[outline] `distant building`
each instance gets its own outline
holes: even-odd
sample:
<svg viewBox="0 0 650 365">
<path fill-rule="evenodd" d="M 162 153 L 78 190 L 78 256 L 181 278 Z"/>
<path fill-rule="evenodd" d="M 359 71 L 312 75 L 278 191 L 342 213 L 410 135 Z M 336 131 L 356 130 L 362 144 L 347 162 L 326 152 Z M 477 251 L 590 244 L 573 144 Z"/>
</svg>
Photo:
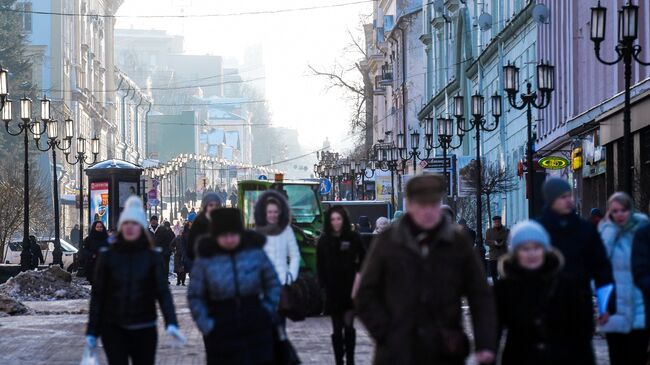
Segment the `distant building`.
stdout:
<svg viewBox="0 0 650 365">
<path fill-rule="evenodd" d="M 199 152 L 198 147 L 196 143 L 198 134 L 198 125 L 197 114 L 193 111 L 186 111 L 176 115 L 165 115 L 152 113 L 149 117 L 149 126 L 147 134 L 150 158 L 164 163 L 181 154 L 194 154 Z"/>
</svg>

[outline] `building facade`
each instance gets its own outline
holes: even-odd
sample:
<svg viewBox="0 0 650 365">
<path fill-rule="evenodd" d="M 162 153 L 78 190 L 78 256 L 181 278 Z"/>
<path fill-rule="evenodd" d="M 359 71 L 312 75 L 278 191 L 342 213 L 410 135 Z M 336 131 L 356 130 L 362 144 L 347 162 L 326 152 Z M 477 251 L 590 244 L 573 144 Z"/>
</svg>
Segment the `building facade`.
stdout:
<svg viewBox="0 0 650 365">
<path fill-rule="evenodd" d="M 115 93 L 114 62 L 114 16 L 124 0 L 61 0 L 29 1 L 25 0 L 17 3 L 18 8 L 34 11 L 23 13 L 24 31 L 28 33 L 29 51 L 33 61 L 33 81 L 52 101 L 52 117 L 62 121 L 69 117 L 75 122 L 75 137 L 83 137 L 88 141 L 96 135 L 100 140 L 99 160 L 115 157 L 114 141 L 118 130 L 116 119 Z M 70 197 L 79 193 L 78 189 L 80 178 L 78 168 L 62 163 L 60 187 L 64 202 L 70 202 Z M 67 233 L 78 220 L 76 206 L 72 202 L 61 210 L 63 231 Z M 72 143 L 72 155 L 76 155 L 76 143 Z M 86 149 L 90 152 L 90 144 Z"/>
<path fill-rule="evenodd" d="M 590 39 L 591 16 L 590 8 L 575 2 L 567 2 L 556 0 L 543 0 L 545 4 L 557 14 L 551 27 L 541 30 L 538 51 L 541 57 L 556 65 L 557 85 L 552 105 L 540 115 L 537 146 L 543 154 L 567 155 L 577 157 L 575 166 L 554 173 L 570 178 L 576 190 L 578 209 L 584 216 L 594 207 L 605 209 L 607 197 L 615 191 L 622 189 L 623 174 L 628 173 L 622 168 L 623 134 L 622 114 L 624 99 L 624 70 L 622 62 L 615 66 L 607 66 L 597 60 L 593 43 Z M 650 121 L 646 117 L 650 101 L 650 68 L 634 62 L 632 66 L 632 122 L 631 126 L 634 164 L 634 170 L 630 172 L 635 192 L 635 201 L 638 209 L 647 213 L 650 195 L 640 187 L 650 185 Z M 614 15 L 620 6 L 620 2 L 607 0 L 600 3 L 608 9 L 605 40 L 601 46 L 601 57 L 609 62 L 615 60 L 617 55 L 614 51 L 617 41 L 618 18 Z M 639 6 L 639 38 L 636 43 L 642 47 L 641 60 L 650 59 L 646 51 L 650 48 L 650 3 L 636 2 Z"/>
</svg>

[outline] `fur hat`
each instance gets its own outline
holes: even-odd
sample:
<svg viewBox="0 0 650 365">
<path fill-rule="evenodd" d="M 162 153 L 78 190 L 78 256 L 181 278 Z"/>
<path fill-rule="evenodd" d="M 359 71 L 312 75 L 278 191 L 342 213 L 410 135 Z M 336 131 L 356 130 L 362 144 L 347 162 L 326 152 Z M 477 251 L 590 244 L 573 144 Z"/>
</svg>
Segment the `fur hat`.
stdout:
<svg viewBox="0 0 650 365">
<path fill-rule="evenodd" d="M 513 253 L 521 245 L 528 242 L 534 242 L 543 246 L 546 251 L 551 250 L 551 241 L 549 235 L 542 225 L 532 220 L 528 220 L 519 223 L 514 226 L 510 232 L 509 239 L 509 248 Z"/>
<path fill-rule="evenodd" d="M 142 201 L 139 197 L 135 196 L 131 196 L 126 200 L 124 209 L 121 214 L 118 223 L 118 231 L 120 231 L 123 223 L 128 221 L 137 223 L 142 226 L 146 231 L 148 224 Z"/>
<path fill-rule="evenodd" d="M 215 237 L 225 233 L 241 233 L 244 231 L 244 227 L 241 216 L 240 210 L 235 208 L 219 208 L 212 211 L 210 215 L 211 223 L 211 234 Z"/>
</svg>

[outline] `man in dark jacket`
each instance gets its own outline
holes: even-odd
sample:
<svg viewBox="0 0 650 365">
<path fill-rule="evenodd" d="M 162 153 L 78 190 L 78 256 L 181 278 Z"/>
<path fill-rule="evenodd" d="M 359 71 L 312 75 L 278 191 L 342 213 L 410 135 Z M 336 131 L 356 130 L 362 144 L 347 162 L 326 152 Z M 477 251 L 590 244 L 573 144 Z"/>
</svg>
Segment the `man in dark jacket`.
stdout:
<svg viewBox="0 0 650 365">
<path fill-rule="evenodd" d="M 31 269 L 36 269 L 39 267 L 39 263 L 43 264 L 45 263 L 43 255 L 41 249 L 40 245 L 39 245 L 35 236 L 29 236 L 29 250 L 31 254 Z"/>
<path fill-rule="evenodd" d="M 611 264 L 607 257 L 605 248 L 595 227 L 577 215 L 575 211 L 575 204 L 570 185 L 566 180 L 558 178 L 550 178 L 543 184 L 543 192 L 546 206 L 539 221 L 551 236 L 551 244 L 561 252 L 565 259 L 564 272 L 573 277 L 585 298 L 585 307 L 582 312 L 585 317 L 584 323 L 589 323 L 592 327 L 582 332 L 589 334 L 581 341 L 586 350 L 582 353 L 589 354 L 590 358 L 584 360 L 583 364 L 594 364 L 592 341 L 593 327 L 593 315 L 591 282 L 594 281 L 597 290 L 614 284 Z M 615 299 L 613 293 L 608 303 L 608 313 L 615 313 Z M 602 324 L 607 321 L 606 313 L 599 320 Z"/>
<path fill-rule="evenodd" d="M 510 230 L 504 226 L 503 227 L 501 216 L 494 216 L 492 219 L 493 223 L 492 227 L 486 230 L 486 243 L 489 248 L 488 261 L 488 273 L 492 278 L 494 284 L 498 278 L 498 273 L 497 264 L 500 257 L 508 253 L 508 243 L 507 241 Z"/>
<path fill-rule="evenodd" d="M 646 224 L 646 225 L 638 229 L 634 236 L 631 259 L 632 263 L 632 268 L 635 285 L 641 290 L 644 297 L 645 311 L 646 328 L 650 328 L 650 299 L 650 224 Z"/>
<path fill-rule="evenodd" d="M 497 327 L 494 297 L 485 279 L 484 271 L 473 249 L 470 239 L 459 226 L 443 217 L 440 201 L 445 192 L 443 177 L 436 175 L 425 175 L 412 178 L 406 187 L 407 205 L 407 214 L 376 238 L 365 261 L 356 298 L 358 315 L 376 343 L 374 365 L 401 364 L 418 365 L 422 364 L 451 365 L 463 364 L 470 351 L 469 343 L 462 326 L 462 298 L 467 297 L 472 315 L 477 364 L 488 364 L 494 362 L 497 343 L 496 339 Z"/>
<path fill-rule="evenodd" d="M 150 219 L 149 230 L 153 237 L 156 246 L 160 251 L 162 255 L 164 263 L 165 272 L 169 275 L 169 266 L 171 255 L 171 243 L 175 237 L 175 235 L 172 230 L 163 225 L 158 225 L 158 217 L 154 214 Z"/>
</svg>

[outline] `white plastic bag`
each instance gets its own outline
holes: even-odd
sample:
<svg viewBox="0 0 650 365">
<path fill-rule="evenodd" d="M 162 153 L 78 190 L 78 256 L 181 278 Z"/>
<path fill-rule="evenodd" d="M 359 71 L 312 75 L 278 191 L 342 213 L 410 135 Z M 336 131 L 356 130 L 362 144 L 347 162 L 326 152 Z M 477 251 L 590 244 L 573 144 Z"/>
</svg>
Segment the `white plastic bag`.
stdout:
<svg viewBox="0 0 650 365">
<path fill-rule="evenodd" d="M 99 359 L 97 355 L 97 350 L 96 348 L 92 348 L 88 346 L 85 346 L 80 364 L 81 365 L 98 365 L 100 364 Z"/>
</svg>

